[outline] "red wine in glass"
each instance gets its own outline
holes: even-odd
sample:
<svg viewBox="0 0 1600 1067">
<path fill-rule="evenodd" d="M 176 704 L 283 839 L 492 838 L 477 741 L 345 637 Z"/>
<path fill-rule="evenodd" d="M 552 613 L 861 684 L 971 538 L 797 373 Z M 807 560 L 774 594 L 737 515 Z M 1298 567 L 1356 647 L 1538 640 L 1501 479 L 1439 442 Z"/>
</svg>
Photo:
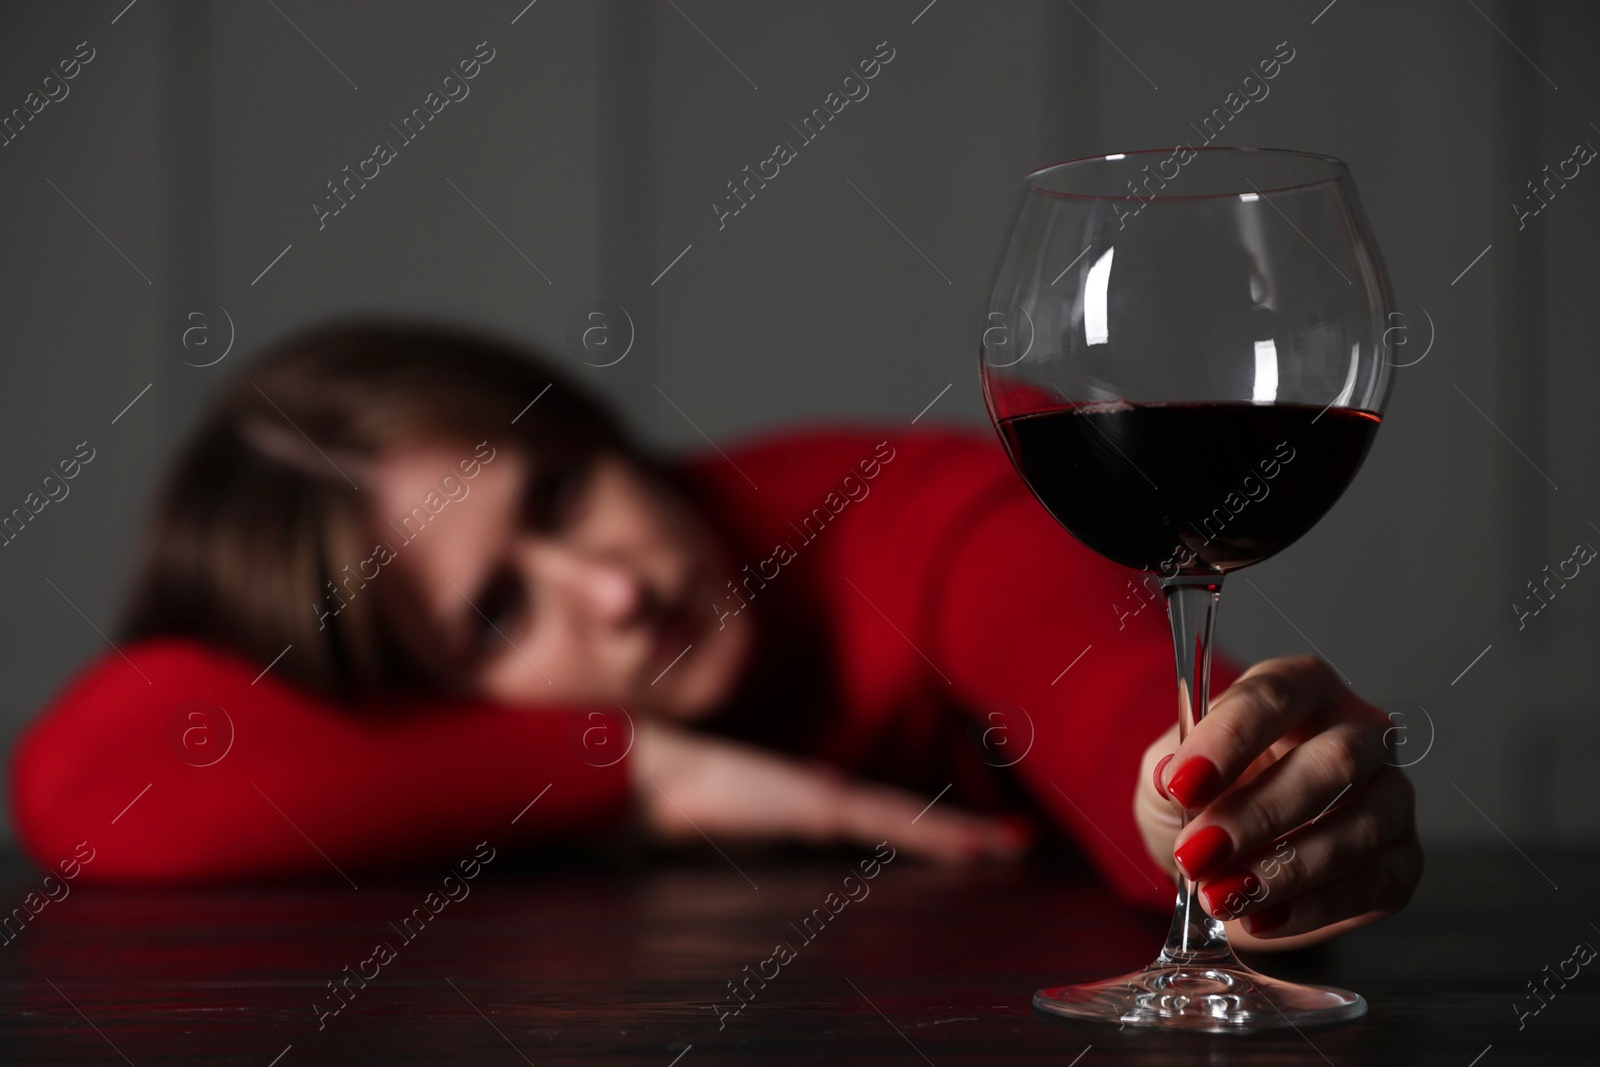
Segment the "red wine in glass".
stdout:
<svg viewBox="0 0 1600 1067">
<path fill-rule="evenodd" d="M 1318 410 L 1308 405 L 1235 403 L 1081 405 L 1002 419 L 996 424 L 1013 461 L 1043 506 L 1083 544 L 1125 566 L 1154 572 L 1225 573 L 1271 557 L 1310 530 L 1343 493 L 1363 461 L 1381 420 L 1376 413 L 1347 409 Z M 1191 447 L 1195 441 L 1208 442 L 1204 451 Z"/>
</svg>

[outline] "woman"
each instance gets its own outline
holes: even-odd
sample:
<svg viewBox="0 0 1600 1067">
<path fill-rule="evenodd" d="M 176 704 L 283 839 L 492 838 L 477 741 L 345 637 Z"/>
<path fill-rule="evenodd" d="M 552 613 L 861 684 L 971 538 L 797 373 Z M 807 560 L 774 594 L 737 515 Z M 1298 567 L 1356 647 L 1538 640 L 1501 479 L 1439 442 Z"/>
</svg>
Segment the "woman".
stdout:
<svg viewBox="0 0 1600 1067">
<path fill-rule="evenodd" d="M 1243 672 L 1219 659 L 1213 712 L 1178 746 L 1169 638 L 1160 605 L 1129 612 L 1129 575 L 1079 546 L 1034 503 L 992 435 L 973 430 L 828 426 L 772 434 L 674 464 L 644 454 L 610 416 L 551 367 L 495 340 L 435 327 L 352 322 L 286 340 L 228 388 L 180 453 L 162 492 L 118 646 L 80 674 L 29 731 L 13 755 L 12 806 L 23 847 L 47 866 L 87 839 L 96 851 L 82 876 L 106 882 L 178 882 L 364 869 L 448 858 L 480 839 L 506 847 L 637 830 L 659 842 L 792 840 L 892 847 L 940 861 L 1017 856 L 1035 827 L 1062 834 L 1129 901 L 1167 909 L 1178 866 L 1202 882 L 1202 903 L 1244 944 L 1294 945 L 1322 939 L 1402 908 L 1422 872 L 1409 782 L 1384 757 L 1389 720 L 1309 656 L 1268 661 Z"/>
</svg>

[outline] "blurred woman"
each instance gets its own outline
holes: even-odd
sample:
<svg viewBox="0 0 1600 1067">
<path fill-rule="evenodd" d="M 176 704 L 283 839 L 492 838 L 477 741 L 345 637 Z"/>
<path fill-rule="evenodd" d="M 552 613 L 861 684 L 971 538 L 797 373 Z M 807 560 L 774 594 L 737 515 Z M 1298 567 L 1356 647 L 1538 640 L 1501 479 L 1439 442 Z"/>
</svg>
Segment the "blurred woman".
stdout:
<svg viewBox="0 0 1600 1067">
<path fill-rule="evenodd" d="M 1071 848 L 1127 900 L 1168 909 L 1178 868 L 1202 881 L 1202 902 L 1244 943 L 1301 944 L 1403 907 L 1422 872 L 1409 782 L 1383 758 L 1390 721 L 1309 656 L 1270 660 L 1245 671 L 1218 657 L 1213 712 L 1178 746 L 1170 641 L 1158 599 L 1064 533 L 1032 499 L 991 432 L 832 424 L 777 431 L 677 461 L 652 455 L 548 361 L 475 333 L 406 323 L 354 322 L 314 330 L 276 345 L 224 391 L 178 454 L 160 495 L 118 645 L 81 672 L 32 726 L 13 755 L 12 808 L 23 847 L 46 865 L 87 839 L 97 851 L 82 875 L 103 882 L 190 882 L 392 867 L 446 859 L 481 839 L 503 848 L 640 833 L 661 844 L 785 841 L 891 847 L 947 863 L 1018 856 L 1038 833 Z"/>
</svg>

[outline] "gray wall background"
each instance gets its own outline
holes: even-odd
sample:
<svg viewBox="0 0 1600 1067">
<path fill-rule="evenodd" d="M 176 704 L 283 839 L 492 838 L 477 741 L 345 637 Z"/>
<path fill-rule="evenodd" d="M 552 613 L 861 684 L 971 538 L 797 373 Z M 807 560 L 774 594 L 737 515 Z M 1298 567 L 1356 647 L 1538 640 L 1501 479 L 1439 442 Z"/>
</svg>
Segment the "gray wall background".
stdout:
<svg viewBox="0 0 1600 1067">
<path fill-rule="evenodd" d="M 0 511 L 8 512 L 84 439 L 97 456 L 0 556 L 0 743 L 6 744 L 73 671 L 104 650 L 161 463 L 222 374 L 275 335 L 331 314 L 364 311 L 440 316 L 492 326 L 544 347 L 623 408 L 647 439 L 667 449 L 706 447 L 778 423 L 828 417 L 907 421 L 939 395 L 926 419 L 984 422 L 976 369 L 978 313 L 1022 174 L 1045 162 L 1177 142 L 1283 40 L 1297 55 L 1217 143 L 1307 148 L 1350 161 L 1401 296 L 1420 363 L 1400 371 L 1387 423 L 1360 478 L 1331 515 L 1291 551 L 1230 581 L 1220 624 L 1224 646 L 1247 659 L 1318 649 L 1367 697 L 1404 714 L 1426 838 L 1509 839 L 1529 851 L 1600 832 L 1600 736 L 1588 672 L 1600 635 L 1600 578 L 1584 573 L 1520 632 L 1510 604 L 1582 539 L 1600 544 L 1593 342 L 1600 175 L 1587 168 L 1521 231 L 1510 205 L 1580 140 L 1600 146 L 1600 6 L 1582 2 L 1311 0 L 1230 3 L 917 0 L 760 4 L 713 0 L 498 0 L 492 3 L 98 2 L 10 7 L 0 19 L 0 113 L 9 112 L 85 39 L 96 57 L 0 154 L 0 368 Z M 323 230 L 308 205 L 485 39 L 495 60 Z M 711 203 L 885 39 L 897 53 L 875 82 L 720 231 Z M 622 363 L 594 369 L 568 343 L 569 324 L 603 300 L 627 309 L 637 340 Z M 224 308 L 235 335 L 231 356 L 208 369 L 230 330 L 217 314 L 206 320 L 211 348 L 182 348 L 172 321 L 201 299 Z"/>
</svg>

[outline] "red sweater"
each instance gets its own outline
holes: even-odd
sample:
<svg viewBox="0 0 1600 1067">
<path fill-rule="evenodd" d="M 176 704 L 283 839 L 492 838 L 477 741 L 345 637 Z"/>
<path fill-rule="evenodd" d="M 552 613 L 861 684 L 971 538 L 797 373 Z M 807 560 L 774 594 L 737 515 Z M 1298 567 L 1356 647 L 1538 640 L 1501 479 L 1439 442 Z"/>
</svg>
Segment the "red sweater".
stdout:
<svg viewBox="0 0 1600 1067">
<path fill-rule="evenodd" d="M 852 773 L 893 783 L 978 810 L 1028 809 L 1066 833 L 1112 887 L 1133 903 L 1170 907 L 1172 886 L 1145 852 L 1131 810 L 1142 750 L 1175 720 L 1175 675 L 1164 607 L 1133 592 L 1139 576 L 1098 558 L 1059 527 L 1030 495 L 992 432 L 951 428 L 885 430 L 840 425 L 775 432 L 680 462 L 678 477 L 730 538 L 740 593 L 756 623 L 756 651 L 727 708 L 700 728 L 824 761 Z M 356 715 L 237 658 L 188 639 L 165 639 L 110 650 L 81 671 L 27 730 L 11 756 L 10 802 L 21 845 L 40 866 L 53 867 L 86 840 L 96 853 L 80 874 L 101 883 L 171 883 L 370 869 L 448 859 L 483 838 L 503 849 L 620 828 L 630 813 L 627 758 L 611 762 L 626 742 L 626 723 L 585 708 L 519 708 L 441 700 L 385 701 Z M 1236 678 L 1238 668 L 1217 656 L 1214 692 Z M 732 592 L 713 612 L 740 607 Z"/>
</svg>

